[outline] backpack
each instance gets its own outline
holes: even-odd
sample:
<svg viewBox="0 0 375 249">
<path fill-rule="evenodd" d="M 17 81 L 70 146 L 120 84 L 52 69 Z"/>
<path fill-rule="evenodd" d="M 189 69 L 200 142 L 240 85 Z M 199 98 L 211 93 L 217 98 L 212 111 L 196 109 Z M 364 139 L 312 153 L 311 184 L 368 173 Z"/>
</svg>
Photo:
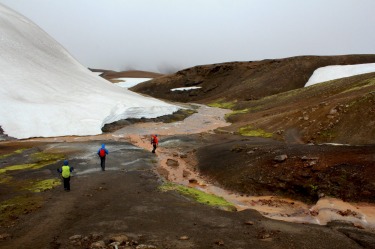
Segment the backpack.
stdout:
<svg viewBox="0 0 375 249">
<path fill-rule="evenodd" d="M 99 154 L 100 157 L 105 157 L 106 153 L 104 149 L 102 149 L 104 148 L 100 149 Z"/>
<path fill-rule="evenodd" d="M 152 142 L 153 144 L 157 144 L 158 143 L 158 139 L 156 135 L 154 138 L 153 136 L 153 141 Z"/>
</svg>

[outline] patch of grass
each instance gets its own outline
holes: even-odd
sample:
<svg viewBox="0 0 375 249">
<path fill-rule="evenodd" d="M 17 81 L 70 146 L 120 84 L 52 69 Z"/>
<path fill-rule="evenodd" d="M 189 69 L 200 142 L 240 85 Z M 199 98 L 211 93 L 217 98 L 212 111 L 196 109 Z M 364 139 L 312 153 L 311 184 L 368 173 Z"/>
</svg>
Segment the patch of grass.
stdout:
<svg viewBox="0 0 375 249">
<path fill-rule="evenodd" d="M 371 79 L 365 80 L 358 83 L 354 85 L 350 88 L 344 91 L 343 92 L 343 93 L 359 90 L 363 89 L 367 87 L 370 87 L 375 84 L 375 79 L 373 78 Z"/>
<path fill-rule="evenodd" d="M 249 112 L 251 110 L 248 108 L 240 110 L 236 110 L 230 113 L 226 114 L 225 115 L 225 119 L 227 120 L 230 116 L 240 114 L 244 114 Z"/>
<path fill-rule="evenodd" d="M 236 211 L 236 208 L 230 203 L 223 198 L 210 194 L 204 193 L 203 191 L 197 190 L 197 189 L 184 186 L 171 183 L 166 183 L 159 187 L 163 191 L 172 191 L 172 190 L 176 191 L 182 195 L 187 196 L 185 197 L 191 198 L 200 203 L 207 205 L 212 206 L 223 209 L 229 211 Z"/>
<path fill-rule="evenodd" d="M 334 132 L 330 131 L 322 131 L 320 135 L 322 137 L 326 139 L 333 139 L 338 135 Z"/>
<path fill-rule="evenodd" d="M 271 133 L 269 133 L 261 129 L 255 129 L 251 126 L 244 126 L 246 127 L 241 127 L 239 130 L 240 135 L 244 136 L 259 137 L 269 138 L 273 136 L 273 134 Z"/>
<path fill-rule="evenodd" d="M 53 179 L 48 179 L 36 181 L 31 183 L 31 186 L 27 187 L 24 188 L 32 192 L 42 192 L 53 188 L 57 186 L 61 185 L 61 180 L 56 178 L 51 178 Z"/>
<path fill-rule="evenodd" d="M 223 99 L 220 99 L 215 102 L 211 102 L 213 103 L 208 104 L 208 106 L 213 107 L 227 109 L 231 109 L 235 106 L 236 100 L 231 102 L 224 102 Z"/>
</svg>

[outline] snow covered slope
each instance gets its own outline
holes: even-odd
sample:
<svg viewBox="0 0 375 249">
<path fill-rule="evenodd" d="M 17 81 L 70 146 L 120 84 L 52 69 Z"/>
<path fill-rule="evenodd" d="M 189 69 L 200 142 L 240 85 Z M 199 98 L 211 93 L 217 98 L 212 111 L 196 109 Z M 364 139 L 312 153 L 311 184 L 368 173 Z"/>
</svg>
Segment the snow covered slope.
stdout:
<svg viewBox="0 0 375 249">
<path fill-rule="evenodd" d="M 15 138 L 44 137 L 71 135 L 92 135 L 101 133 L 101 128 L 104 124 L 127 118 L 155 117 L 172 113 L 180 108 L 155 99 L 144 97 L 112 84 L 89 71 L 78 62 L 60 45 L 31 21 L 0 4 L 0 119 L 0 125 L 6 134 Z"/>
<path fill-rule="evenodd" d="M 373 72 L 375 72 L 375 63 L 372 63 L 368 64 L 346 65 L 339 65 L 322 67 L 315 70 L 313 74 L 305 85 L 305 87 L 319 83 L 331 80 L 362 74 Z"/>
</svg>

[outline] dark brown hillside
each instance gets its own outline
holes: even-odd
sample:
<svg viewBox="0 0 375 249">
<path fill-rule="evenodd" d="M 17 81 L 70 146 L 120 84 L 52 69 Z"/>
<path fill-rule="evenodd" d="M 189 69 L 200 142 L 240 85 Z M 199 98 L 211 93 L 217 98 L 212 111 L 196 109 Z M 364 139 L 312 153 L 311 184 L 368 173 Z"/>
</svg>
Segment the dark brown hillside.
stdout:
<svg viewBox="0 0 375 249">
<path fill-rule="evenodd" d="M 319 84 L 304 88 L 271 96 L 255 101 L 246 101 L 238 102 L 235 107 L 240 111 L 234 112 L 233 115 L 228 116 L 228 120 L 234 124 L 226 130 L 237 132 L 242 127 L 252 127 L 246 130 L 242 130 L 244 134 L 252 130 L 261 129 L 271 134 L 275 138 L 283 139 L 288 142 L 302 141 L 305 142 L 322 143 L 326 142 L 356 144 L 375 144 L 375 73 L 370 73 L 341 79 Z"/>
<path fill-rule="evenodd" d="M 308 79 L 317 68 L 332 65 L 358 64 L 375 62 L 375 55 L 344 55 L 342 56 L 304 56 L 281 59 L 250 62 L 233 62 L 209 65 L 197 66 L 183 70 L 171 75 L 167 75 L 139 85 L 135 86 L 131 90 L 153 96 L 159 98 L 183 102 L 197 102 L 204 103 L 251 100 L 259 99 L 263 97 L 300 88 L 304 86 Z M 177 91 L 173 92 L 169 89 L 180 87 L 190 87 L 193 86 L 201 87 L 200 89 L 185 91 Z"/>
<path fill-rule="evenodd" d="M 117 72 L 117 71 L 98 69 L 90 69 L 91 71 L 96 72 L 103 72 L 100 76 L 108 80 L 115 78 L 127 77 L 132 78 L 157 78 L 163 76 L 163 74 L 152 72 L 137 70 L 132 70 Z"/>
</svg>

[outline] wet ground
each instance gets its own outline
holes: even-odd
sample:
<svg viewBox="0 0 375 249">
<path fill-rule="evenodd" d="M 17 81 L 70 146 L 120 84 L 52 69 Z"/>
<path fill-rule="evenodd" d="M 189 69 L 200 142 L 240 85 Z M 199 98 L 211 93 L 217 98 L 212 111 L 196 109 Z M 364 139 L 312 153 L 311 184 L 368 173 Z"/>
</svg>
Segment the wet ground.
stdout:
<svg viewBox="0 0 375 249">
<path fill-rule="evenodd" d="M 365 220 L 369 224 L 373 224 L 372 218 L 373 206 L 368 204 L 363 205 L 344 203 L 337 199 L 323 198 L 314 206 L 284 198 L 265 196 L 252 197 L 225 190 L 217 185 L 206 176 L 199 173 L 196 151 L 207 143 L 206 137 L 218 126 L 227 125 L 222 117 L 224 113 L 216 113 L 219 109 L 203 108 L 199 115 L 190 117 L 190 122 L 197 124 L 193 126 L 182 122 L 175 124 L 135 124 L 116 133 L 90 137 L 70 137 L 47 139 L 34 139 L 1 143 L 2 155 L 9 155 L 0 159 L 0 170 L 12 165 L 26 163 L 37 152 L 42 152 L 47 154 L 62 153 L 75 168 L 72 180 L 72 191 L 68 193 L 63 191 L 61 186 L 40 192 L 32 192 L 24 190 L 14 183 L 34 178 L 43 179 L 59 178 L 55 168 L 60 166 L 63 158 L 42 168 L 29 170 L 9 170 L 2 173 L 3 179 L 10 179 L 0 184 L 1 202 L 19 195 L 29 199 L 28 205 L 36 203 L 32 208 L 11 215 L 1 222 L 0 233 L 0 248 L 94 248 L 92 243 L 103 241 L 108 249 L 112 237 L 116 235 L 126 235 L 128 248 L 135 248 L 141 244 L 146 248 L 373 248 L 375 240 L 369 226 L 356 222 Z M 230 212 L 197 203 L 172 191 L 164 192 L 159 189 L 164 179 L 200 189 L 207 192 L 222 196 L 236 205 L 238 212 Z M 269 217 L 291 221 L 317 224 L 316 209 L 321 217 L 320 223 L 324 224 L 336 214 L 335 219 L 348 220 L 355 218 L 354 225 L 350 223 L 330 223 L 326 226 L 291 223 L 267 219 Z M 103 142 L 110 151 L 105 172 L 101 172 L 96 152 Z M 161 139 L 156 155 L 150 153 L 151 147 L 149 140 L 149 133 L 157 133 Z M 357 214 L 337 215 L 338 210 L 353 210 L 355 206 Z M 81 235 L 83 239 L 71 240 L 73 235 Z M 17 210 L 14 205 L 1 211 Z M 13 152 L 23 148 L 18 154 Z"/>
</svg>

